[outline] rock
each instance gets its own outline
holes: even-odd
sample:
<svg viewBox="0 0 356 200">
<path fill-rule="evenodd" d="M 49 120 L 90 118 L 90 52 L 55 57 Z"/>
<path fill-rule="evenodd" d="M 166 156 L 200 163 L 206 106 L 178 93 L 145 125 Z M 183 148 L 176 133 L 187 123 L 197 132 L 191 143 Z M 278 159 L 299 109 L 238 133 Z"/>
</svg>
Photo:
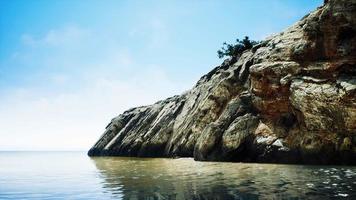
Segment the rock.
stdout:
<svg viewBox="0 0 356 200">
<path fill-rule="evenodd" d="M 151 105 L 131 109 L 113 119 L 106 128 L 104 133 L 88 153 L 91 156 L 112 156 L 169 157 L 193 157 L 197 160 L 292 163 L 331 164 L 356 164 L 356 15 L 356 0 L 330 0 L 312 12 L 283 32 L 272 36 L 239 56 L 231 57 L 202 77 L 192 89 L 179 96 L 175 96 Z"/>
</svg>

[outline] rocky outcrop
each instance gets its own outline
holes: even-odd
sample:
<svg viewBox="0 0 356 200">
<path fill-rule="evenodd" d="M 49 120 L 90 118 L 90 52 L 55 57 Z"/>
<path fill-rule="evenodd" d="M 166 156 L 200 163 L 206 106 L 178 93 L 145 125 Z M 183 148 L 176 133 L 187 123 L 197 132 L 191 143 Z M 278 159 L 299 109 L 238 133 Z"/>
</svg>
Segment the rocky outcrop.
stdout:
<svg viewBox="0 0 356 200">
<path fill-rule="evenodd" d="M 282 33 L 272 36 L 239 56 L 225 60 L 222 64 L 203 76 L 191 90 L 179 96 L 175 96 L 151 105 L 130 109 L 112 120 L 107 127 L 105 132 L 88 152 L 89 156 L 131 156 L 154 157 L 193 157 L 198 160 L 296 163 L 335 164 L 356 164 L 356 17 L 356 0 L 330 0 Z"/>
</svg>

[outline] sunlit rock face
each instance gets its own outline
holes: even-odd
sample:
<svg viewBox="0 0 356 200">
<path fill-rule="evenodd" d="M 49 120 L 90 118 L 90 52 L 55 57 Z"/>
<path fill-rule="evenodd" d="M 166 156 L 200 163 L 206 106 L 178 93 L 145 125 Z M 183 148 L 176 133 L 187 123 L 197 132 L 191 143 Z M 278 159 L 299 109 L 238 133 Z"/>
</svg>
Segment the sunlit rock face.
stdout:
<svg viewBox="0 0 356 200">
<path fill-rule="evenodd" d="M 151 105 L 130 109 L 112 120 L 99 140 L 87 153 L 91 156 L 105 156 L 109 155 L 122 156 L 163 157 L 193 157 L 197 160 L 296 163 L 329 164 L 356 164 L 356 0 L 330 0 L 320 7 L 280 34 L 274 35 L 237 57 L 230 58 L 201 78 L 191 90 L 179 96 L 175 96 Z"/>
</svg>

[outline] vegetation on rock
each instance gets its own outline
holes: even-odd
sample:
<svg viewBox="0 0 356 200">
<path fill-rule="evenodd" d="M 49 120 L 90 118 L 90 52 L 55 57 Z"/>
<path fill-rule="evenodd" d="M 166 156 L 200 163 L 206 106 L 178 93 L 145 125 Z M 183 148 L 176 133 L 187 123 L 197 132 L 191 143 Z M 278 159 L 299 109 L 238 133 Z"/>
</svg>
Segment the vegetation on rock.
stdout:
<svg viewBox="0 0 356 200">
<path fill-rule="evenodd" d="M 236 44 L 229 44 L 225 42 L 223 43 L 223 47 L 219 50 L 217 52 L 219 58 L 222 58 L 226 56 L 229 57 L 237 56 L 241 55 L 244 51 L 250 49 L 255 45 L 259 43 L 258 41 L 250 40 L 248 36 L 245 36 L 244 39 L 240 40 L 241 39 L 236 39 Z"/>
</svg>

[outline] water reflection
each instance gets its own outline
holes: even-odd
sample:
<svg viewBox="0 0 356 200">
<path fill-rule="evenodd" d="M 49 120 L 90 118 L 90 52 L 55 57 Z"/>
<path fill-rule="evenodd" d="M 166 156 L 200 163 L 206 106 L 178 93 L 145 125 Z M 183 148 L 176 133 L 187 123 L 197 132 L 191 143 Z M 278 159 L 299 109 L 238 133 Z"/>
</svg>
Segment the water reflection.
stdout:
<svg viewBox="0 0 356 200">
<path fill-rule="evenodd" d="M 103 187 L 108 192 L 115 198 L 132 199 L 223 199 L 294 199 L 317 198 L 331 199 L 340 198 L 356 198 L 356 167 L 347 167 L 288 165 L 262 164 L 221 163 L 207 162 L 196 162 L 191 159 L 127 158 L 101 157 L 91 158 L 99 172 Z"/>
</svg>

